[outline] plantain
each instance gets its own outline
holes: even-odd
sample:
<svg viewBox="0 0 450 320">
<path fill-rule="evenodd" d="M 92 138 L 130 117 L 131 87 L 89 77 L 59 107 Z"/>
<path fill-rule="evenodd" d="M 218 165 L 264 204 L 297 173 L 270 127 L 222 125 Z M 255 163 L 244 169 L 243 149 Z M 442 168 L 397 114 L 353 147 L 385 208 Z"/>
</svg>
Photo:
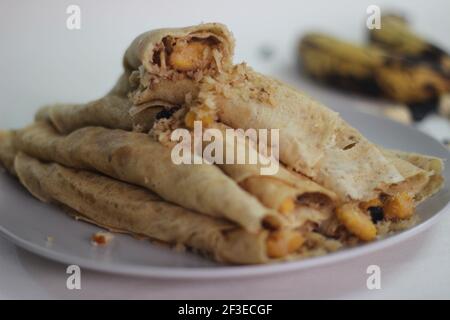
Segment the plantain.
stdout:
<svg viewBox="0 0 450 320">
<path fill-rule="evenodd" d="M 336 87 L 374 95 L 382 95 L 381 89 L 377 83 L 373 72 L 378 68 L 383 65 L 384 57 L 383 51 L 375 48 L 370 48 L 360 47 L 325 34 L 317 33 L 311 33 L 306 35 L 301 39 L 300 46 L 300 55 L 304 70 L 315 79 Z"/>
<path fill-rule="evenodd" d="M 404 56 L 386 51 L 384 48 L 371 44 L 367 46 L 359 46 L 325 34 L 315 33 L 306 34 L 301 40 L 299 50 L 302 64 L 305 71 L 312 77 L 333 86 L 381 97 L 385 97 L 400 103 L 408 104 L 413 110 L 421 112 L 425 105 L 427 110 L 436 107 L 440 94 L 450 91 L 450 78 L 421 60 L 414 60 Z"/>
<path fill-rule="evenodd" d="M 411 61 L 423 63 L 427 63 L 437 72 L 439 72 L 448 77 L 450 76 L 450 55 L 443 49 L 431 43 L 424 38 L 417 34 L 411 29 L 407 20 L 402 16 L 394 14 L 386 14 L 382 16 L 381 24 L 381 29 L 375 29 L 369 30 L 369 42 L 391 53 L 399 55 Z"/>
<path fill-rule="evenodd" d="M 384 57 L 384 52 L 378 48 L 361 47 L 341 40 L 325 34 L 317 33 L 311 33 L 306 35 L 301 39 L 300 46 L 300 55 L 304 70 L 313 78 L 339 88 L 347 89 L 374 95 L 381 95 L 382 92 L 374 76 L 374 71 L 383 65 Z"/>
</svg>

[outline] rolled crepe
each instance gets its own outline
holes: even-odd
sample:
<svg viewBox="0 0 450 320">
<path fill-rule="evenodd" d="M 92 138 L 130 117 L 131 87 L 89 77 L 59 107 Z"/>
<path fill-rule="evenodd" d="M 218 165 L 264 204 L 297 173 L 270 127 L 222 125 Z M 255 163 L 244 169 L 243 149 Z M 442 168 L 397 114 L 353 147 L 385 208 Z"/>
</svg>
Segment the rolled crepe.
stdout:
<svg viewBox="0 0 450 320">
<path fill-rule="evenodd" d="M 349 125 L 334 112 L 298 91 L 280 82 L 256 73 L 244 65 L 237 65 L 232 72 L 221 75 L 215 79 L 209 77 L 204 79 L 197 101 L 193 102 L 186 116 L 187 123 L 194 118 L 201 120 L 207 113 L 205 109 L 210 110 L 212 117 L 234 128 L 279 129 L 279 156 L 281 162 L 338 194 L 341 199 L 366 200 L 376 197 L 379 192 L 385 190 L 390 185 L 403 181 L 404 178 L 393 164 L 384 156 L 380 150 Z"/>
<path fill-rule="evenodd" d="M 397 163 L 402 163 L 399 169 L 402 174 L 405 178 L 405 183 L 398 186 L 405 190 L 411 190 L 415 197 L 416 202 L 422 202 L 436 193 L 442 187 L 444 180 L 442 173 L 444 165 L 442 159 L 435 157 L 414 153 L 405 152 L 397 150 L 389 150 L 383 149 L 383 152 L 389 156 L 397 159 Z M 422 188 L 416 188 L 421 184 Z"/>
<path fill-rule="evenodd" d="M 124 58 L 125 71 L 132 73 L 130 78 L 132 90 L 130 96 L 134 105 L 138 105 L 156 100 L 163 101 L 176 105 L 184 103 L 187 94 L 195 96 L 198 89 L 196 82 L 206 75 L 216 75 L 231 66 L 234 47 L 234 40 L 231 34 L 224 25 L 217 23 L 208 23 L 184 28 L 161 29 L 147 32 L 137 37 L 126 51 Z"/>
<path fill-rule="evenodd" d="M 389 150 L 382 150 L 383 154 L 391 161 L 404 178 L 404 181 L 396 184 L 391 185 L 386 191 L 387 194 L 395 194 L 401 192 L 407 192 L 413 195 L 417 194 L 428 184 L 429 180 L 429 172 L 426 171 L 416 166 L 409 162 L 397 157 L 395 153 Z"/>
<path fill-rule="evenodd" d="M 46 120 L 53 124 L 59 133 L 69 133 L 77 129 L 89 126 L 101 126 L 107 128 L 129 130 L 133 130 L 139 132 L 148 132 L 151 128 L 157 116 L 165 107 L 163 102 L 157 102 L 150 108 L 146 108 L 137 113 L 133 113 L 133 107 L 128 98 L 114 95 L 107 95 L 107 96 L 86 104 L 60 104 L 43 107 L 36 113 L 35 120 L 39 121 Z"/>
<path fill-rule="evenodd" d="M 294 174 L 282 167 L 275 176 L 265 177 L 260 175 L 261 165 L 242 165 L 222 164 L 218 166 L 239 184 L 242 188 L 258 198 L 263 205 L 287 215 L 288 219 L 295 220 L 289 225 L 300 225 L 307 221 L 308 217 L 316 222 L 326 219 L 332 213 L 333 201 L 336 197 L 334 193 L 325 189 L 303 176 Z M 49 107 L 41 110 L 36 117 L 37 120 L 48 119 L 61 133 L 69 133 L 79 128 L 91 125 L 98 125 L 111 128 L 130 130 L 137 125 L 132 123 L 128 110 L 129 106 L 124 98 L 107 96 L 93 103 L 85 105 L 61 105 Z M 149 129 L 148 124 L 153 123 L 157 108 L 149 108 L 138 114 L 145 132 Z M 226 126 L 220 128 L 224 134 Z M 146 114 L 153 116 L 142 117 Z"/>
<path fill-rule="evenodd" d="M 256 234 L 250 234 L 233 224 L 226 221 L 205 216 L 166 202 L 156 195 L 139 187 L 125 183 L 88 171 L 70 169 L 55 163 L 45 164 L 22 153 L 15 158 L 15 167 L 20 181 L 35 197 L 44 202 L 52 202 L 65 205 L 78 212 L 81 218 L 100 226 L 111 230 L 125 232 L 173 244 L 183 244 L 197 251 L 211 255 L 216 261 L 244 264 L 263 263 L 271 260 L 267 252 L 268 231 L 262 231 Z"/>
<path fill-rule="evenodd" d="M 190 209 L 212 216 L 226 218 L 240 225 L 250 232 L 257 232 L 263 225 L 273 228 L 278 228 L 282 223 L 282 217 L 259 203 L 257 199 L 240 188 L 236 183 L 221 172 L 217 167 L 207 164 L 185 165 L 175 165 L 171 158 L 171 149 L 155 141 L 146 134 L 107 129 L 99 127 L 88 127 L 77 130 L 66 136 L 58 134 L 52 126 L 44 122 L 32 124 L 24 129 L 17 131 L 15 142 L 17 149 L 39 159 L 58 163 L 74 168 L 95 170 L 120 180 L 142 186 L 156 193 L 164 199 Z"/>
<path fill-rule="evenodd" d="M 249 233 L 233 224 L 222 219 L 212 218 L 166 202 L 155 194 L 139 187 L 118 181 L 93 172 L 70 169 L 55 163 L 45 164 L 22 153 L 18 154 L 13 145 L 14 132 L 1 131 L 0 136 L 0 162 L 13 174 L 18 176 L 22 183 L 35 197 L 44 202 L 54 202 L 68 209 L 71 214 L 76 213 L 77 218 L 101 226 L 111 231 L 128 233 L 174 244 L 182 244 L 213 257 L 216 261 L 243 264 L 264 263 L 281 259 L 291 258 L 297 255 L 296 251 L 303 245 L 303 237 L 299 232 L 290 229 L 271 232 L 263 230 L 255 234 Z"/>
<path fill-rule="evenodd" d="M 219 134 L 214 136 L 214 142 L 218 148 L 222 147 L 223 159 L 214 158 L 214 163 L 236 182 L 245 190 L 256 197 L 267 207 L 276 210 L 284 215 L 288 219 L 290 227 L 298 227 L 309 221 L 318 223 L 329 218 L 338 199 L 335 193 L 324 188 L 306 177 L 288 170 L 274 158 L 275 164 L 278 168 L 269 175 L 263 175 L 263 169 L 268 167 L 257 158 L 259 154 L 256 148 L 247 137 L 237 136 L 232 129 L 218 122 L 213 128 L 218 130 Z M 227 163 L 226 159 L 232 157 L 236 158 L 239 151 L 245 154 L 245 164 L 233 163 Z M 250 153 L 252 153 L 257 162 L 250 162 Z M 205 143 L 203 152 L 210 145 Z M 233 155 L 227 153 L 232 151 Z"/>
</svg>

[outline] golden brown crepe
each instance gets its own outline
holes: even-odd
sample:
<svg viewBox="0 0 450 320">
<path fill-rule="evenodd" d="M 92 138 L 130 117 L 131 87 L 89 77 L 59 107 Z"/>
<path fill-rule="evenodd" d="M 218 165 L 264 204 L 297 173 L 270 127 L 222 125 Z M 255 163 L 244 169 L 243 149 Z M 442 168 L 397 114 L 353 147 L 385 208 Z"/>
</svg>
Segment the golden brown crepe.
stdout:
<svg viewBox="0 0 450 320">
<path fill-rule="evenodd" d="M 215 157 L 208 160 L 216 165 L 241 186 L 245 190 L 259 199 L 262 204 L 283 214 L 288 219 L 290 227 L 299 227 L 308 221 L 318 223 L 330 217 L 338 199 L 335 193 L 310 180 L 306 177 L 286 169 L 283 165 L 279 164 L 276 159 L 272 159 L 272 171 L 264 173 L 264 169 L 269 169 L 270 165 L 261 163 L 260 154 L 249 138 L 244 136 L 238 136 L 231 128 L 221 124 L 216 124 L 208 129 L 215 129 L 214 140 L 215 145 L 222 149 L 222 158 Z M 237 159 L 238 152 L 245 154 L 244 163 L 227 163 L 227 157 Z M 204 153 L 209 148 L 209 144 L 204 143 L 203 148 Z M 254 161 L 250 161 L 251 153 Z"/>
<path fill-rule="evenodd" d="M 262 231 L 256 234 L 250 234 L 230 222 L 205 216 L 166 202 L 156 195 L 139 187 L 125 183 L 88 171 L 70 169 L 55 163 L 45 164 L 22 153 L 15 158 L 15 168 L 21 182 L 35 197 L 44 202 L 52 202 L 65 205 L 77 211 L 81 217 L 105 228 L 151 238 L 173 244 L 182 244 L 200 252 L 208 254 L 218 261 L 243 264 L 261 263 L 269 261 L 266 242 L 269 235 L 269 231 Z"/>
<path fill-rule="evenodd" d="M 257 232 L 264 223 L 276 228 L 280 226 L 282 220 L 282 216 L 261 205 L 256 198 L 245 192 L 232 180 L 225 175 L 216 167 L 208 164 L 188 165 L 177 165 L 172 162 L 171 155 L 171 149 L 155 141 L 146 134 L 107 129 L 98 127 L 88 127 L 77 130 L 66 136 L 58 134 L 53 127 L 45 122 L 41 122 L 32 125 L 24 129 L 17 131 L 15 142 L 17 149 L 39 159 L 55 162 L 74 168 L 91 169 L 126 182 L 142 186 L 153 191 L 166 200 L 211 216 L 226 218 L 240 225 L 250 232 Z"/>
<path fill-rule="evenodd" d="M 327 190 L 305 177 L 289 171 L 282 167 L 275 176 L 261 176 L 261 165 L 233 165 L 223 164 L 218 166 L 245 190 L 256 197 L 264 206 L 276 210 L 285 215 L 288 220 L 292 220 L 295 225 L 301 225 L 308 221 L 313 221 L 317 223 L 328 218 L 331 214 L 337 196 L 332 192 Z M 100 125 L 104 127 L 138 131 L 137 126 L 130 117 L 128 112 L 129 106 L 124 98 L 108 96 L 97 101 L 84 105 L 57 105 L 41 109 L 37 115 L 36 120 L 47 120 L 54 125 L 60 133 L 69 133 L 79 128 L 91 125 Z M 155 116 L 162 109 L 153 107 L 138 113 L 141 126 L 138 130 L 149 131 L 148 125 L 153 123 Z"/>
<path fill-rule="evenodd" d="M 208 23 L 184 28 L 169 28 L 156 30 L 144 33 L 135 39 L 125 53 L 124 60 L 125 70 L 132 73 L 130 79 L 133 90 L 130 96 L 135 106 L 157 100 L 179 105 L 185 102 L 186 95 L 195 95 L 198 89 L 196 82 L 206 75 L 216 75 L 231 66 L 234 49 L 234 40 L 231 34 L 224 25 L 217 23 Z"/>
<path fill-rule="evenodd" d="M 45 164 L 22 153 L 17 154 L 17 150 L 13 146 L 13 134 L 8 132 L 0 132 L 0 163 L 8 163 L 12 160 L 15 168 L 7 167 L 13 174 L 18 176 L 21 182 L 35 197 L 44 202 L 54 202 L 77 218 L 100 226 L 114 232 L 124 232 L 140 237 L 146 237 L 172 244 L 185 245 L 194 250 L 209 255 L 217 261 L 231 263 L 244 264 L 265 263 L 282 259 L 288 259 L 301 254 L 301 246 L 305 240 L 300 232 L 290 229 L 271 231 L 263 230 L 255 234 L 249 233 L 234 224 L 222 219 L 212 218 L 169 203 L 147 190 L 92 172 L 67 168 L 55 163 Z"/>
<path fill-rule="evenodd" d="M 192 103 L 185 119 L 187 126 L 191 125 L 193 119 L 200 120 L 213 118 L 234 128 L 279 129 L 279 137 L 280 161 L 289 167 L 307 176 L 327 188 L 337 193 L 342 200 L 347 201 L 351 200 L 366 201 L 374 198 L 394 184 L 406 180 L 391 161 L 374 145 L 348 124 L 336 113 L 294 89 L 277 81 L 253 71 L 244 65 L 237 65 L 232 72 L 221 75 L 214 79 L 210 77 L 204 79 L 197 100 Z"/>
<path fill-rule="evenodd" d="M 107 95 L 107 96 L 86 104 L 60 104 L 43 107 L 37 113 L 35 117 L 36 121 L 46 120 L 53 124 L 59 133 L 69 133 L 77 129 L 89 126 L 100 126 L 115 129 L 132 130 L 140 132 L 149 132 L 158 113 L 164 109 L 164 103 L 160 102 L 156 105 L 150 108 L 146 108 L 137 114 L 133 114 L 133 107 L 128 98 L 115 95 Z"/>
<path fill-rule="evenodd" d="M 428 178 L 421 189 L 414 193 L 416 202 L 422 202 L 436 193 L 442 188 L 444 181 L 442 174 L 444 166 L 443 160 L 439 158 L 420 154 L 394 150 L 383 150 L 383 152 L 387 152 L 404 161 L 405 162 L 410 164 L 409 167 L 413 167 L 415 169 L 410 169 L 409 175 L 402 173 L 407 179 L 406 180 L 407 184 L 409 179 L 418 179 L 425 180 L 421 177 L 426 174 Z M 406 187 L 414 188 L 417 184 Z"/>
</svg>

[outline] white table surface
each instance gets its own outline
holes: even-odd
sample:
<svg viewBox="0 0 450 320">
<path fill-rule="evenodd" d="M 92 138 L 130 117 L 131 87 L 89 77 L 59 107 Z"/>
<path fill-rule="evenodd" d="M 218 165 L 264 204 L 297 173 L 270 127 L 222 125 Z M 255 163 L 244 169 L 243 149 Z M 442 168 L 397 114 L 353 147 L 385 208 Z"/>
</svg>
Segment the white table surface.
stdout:
<svg viewBox="0 0 450 320">
<path fill-rule="evenodd" d="M 2 0 L 0 4 L 0 68 L 2 76 L 0 80 L 0 128 L 11 128 L 23 126 L 31 120 L 33 112 L 40 105 L 59 101 L 82 102 L 99 97 L 111 87 L 121 70 L 121 56 L 128 43 L 140 32 L 162 26 L 181 26 L 206 21 L 220 21 L 229 25 L 237 39 L 236 61 L 245 60 L 258 70 L 274 75 L 302 89 L 331 107 L 338 105 L 375 111 L 374 105 L 384 103 L 361 97 L 352 97 L 325 89 L 298 75 L 294 55 L 295 41 L 303 31 L 318 28 L 355 41 L 363 39 L 365 11 L 371 1 L 341 1 L 332 3 L 325 1 L 192 1 L 189 8 L 186 1 L 132 1 L 125 7 L 122 1 L 22 1 Z M 118 276 L 82 270 L 82 290 L 66 290 L 66 266 L 46 260 L 25 251 L 0 238 L 0 299 L 29 298 L 104 298 L 189 299 L 205 298 L 251 299 L 349 298 L 450 298 L 450 215 L 448 212 L 436 226 L 417 237 L 380 252 L 318 269 L 257 278 L 219 281 L 172 281 Z M 408 12 L 416 29 L 446 48 L 450 48 L 448 11 L 450 6 L 448 1 L 417 1 L 378 1 L 382 11 L 386 8 L 402 8 Z M 82 11 L 82 29 L 77 31 L 68 31 L 65 26 L 65 10 L 69 4 L 79 4 Z M 382 274 L 380 290 L 367 290 L 366 285 L 366 267 L 373 264 L 380 265 Z M 450 133 L 449 125 L 441 122 L 434 127 L 432 120 L 424 129 L 439 137 Z M 275 50 L 270 60 L 262 60 L 259 49 L 268 46 Z"/>
</svg>

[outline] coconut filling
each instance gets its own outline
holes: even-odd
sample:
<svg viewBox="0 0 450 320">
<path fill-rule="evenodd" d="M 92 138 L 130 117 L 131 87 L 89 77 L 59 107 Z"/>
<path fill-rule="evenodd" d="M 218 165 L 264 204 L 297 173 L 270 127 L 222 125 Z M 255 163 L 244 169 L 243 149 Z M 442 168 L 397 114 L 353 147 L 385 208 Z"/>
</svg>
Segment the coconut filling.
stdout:
<svg viewBox="0 0 450 320">
<path fill-rule="evenodd" d="M 181 38 L 176 38 L 168 36 L 163 38 L 161 42 L 155 45 L 150 65 L 148 65 L 145 69 L 143 65 L 131 73 L 129 80 L 130 84 L 134 89 L 129 96 L 134 105 L 130 112 L 133 116 L 141 112 L 156 106 L 165 108 L 160 118 L 169 118 L 171 112 L 182 104 L 191 102 L 192 96 L 197 96 L 196 87 L 190 82 L 194 81 L 198 82 L 206 75 L 212 76 L 222 71 L 223 66 L 228 62 L 224 60 L 223 52 L 227 52 L 227 49 L 219 37 L 213 36 L 198 36 L 190 35 L 189 37 Z M 163 81 L 171 80 L 173 87 L 170 91 L 164 85 L 158 87 Z M 171 98 L 167 98 L 169 94 Z"/>
</svg>

